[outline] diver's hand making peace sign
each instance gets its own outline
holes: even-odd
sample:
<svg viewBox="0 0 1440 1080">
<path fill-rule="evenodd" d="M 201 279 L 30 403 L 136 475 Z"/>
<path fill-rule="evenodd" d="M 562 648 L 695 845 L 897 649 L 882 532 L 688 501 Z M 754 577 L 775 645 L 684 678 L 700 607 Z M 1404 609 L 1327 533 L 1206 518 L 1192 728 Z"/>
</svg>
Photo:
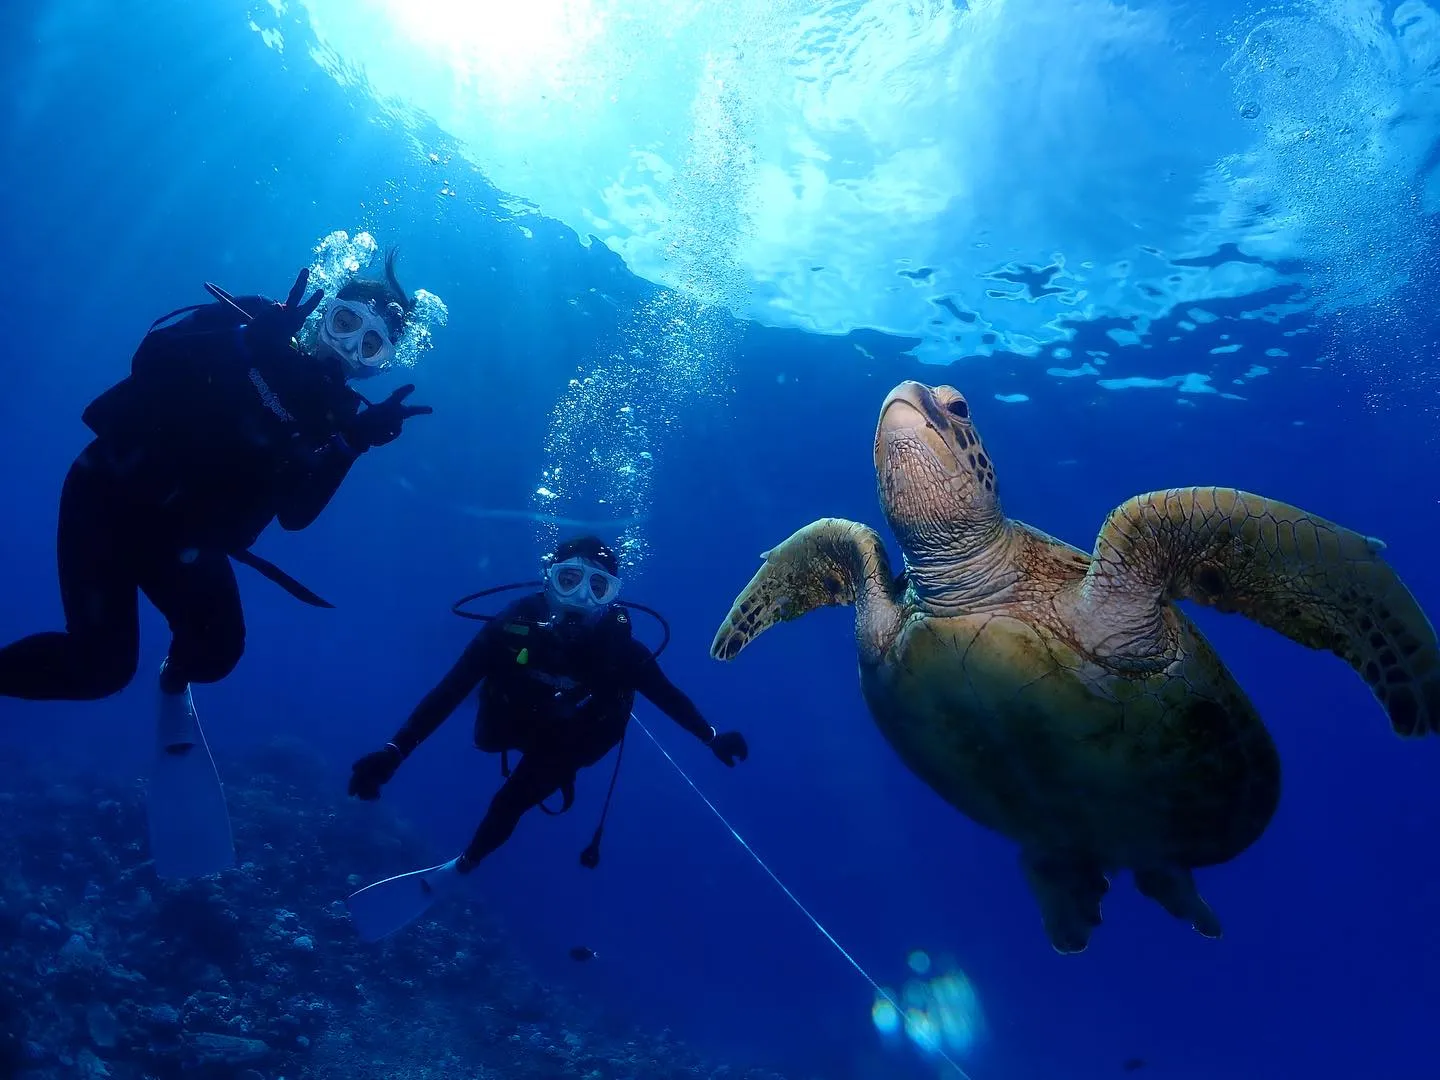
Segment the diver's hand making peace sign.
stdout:
<svg viewBox="0 0 1440 1080">
<path fill-rule="evenodd" d="M 415 389 L 414 384 L 407 384 L 398 388 L 384 401 L 369 406 L 357 414 L 345 437 L 357 451 L 362 451 L 391 442 L 400 435 L 404 419 L 433 412 L 432 407 L 425 405 L 408 405 L 403 402 Z"/>
<path fill-rule="evenodd" d="M 247 329 L 247 336 L 252 340 L 274 346 L 288 345 L 307 319 L 319 305 L 324 296 L 324 290 L 318 289 L 307 298 L 303 298 L 309 275 L 309 268 L 302 268 L 298 275 L 285 303 L 272 303 L 254 315 Z"/>
</svg>

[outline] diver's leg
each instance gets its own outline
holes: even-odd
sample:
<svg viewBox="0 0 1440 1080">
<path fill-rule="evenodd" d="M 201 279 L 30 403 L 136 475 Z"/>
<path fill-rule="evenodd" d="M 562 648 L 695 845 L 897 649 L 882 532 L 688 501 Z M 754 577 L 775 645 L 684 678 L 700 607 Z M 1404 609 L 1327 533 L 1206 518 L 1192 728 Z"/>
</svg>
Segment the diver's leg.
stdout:
<svg viewBox="0 0 1440 1080">
<path fill-rule="evenodd" d="M 469 845 L 460 855 L 441 864 L 383 879 L 352 893 L 345 901 L 362 939 L 375 941 L 404 927 L 427 912 L 437 900 L 460 889 L 478 863 L 501 846 L 512 835 L 521 817 L 558 789 L 574 781 L 575 767 L 567 760 L 552 755 L 526 754 L 498 791 Z"/>
<path fill-rule="evenodd" d="M 1138 891 L 1157 902 L 1174 917 L 1188 923 L 1203 936 L 1214 939 L 1222 937 L 1221 924 L 1209 905 L 1199 894 L 1191 872 L 1185 868 L 1160 867 L 1133 871 L 1133 877 Z"/>
<path fill-rule="evenodd" d="M 66 619 L 66 631 L 33 634 L 0 650 L 0 696 L 40 700 L 98 700 L 118 692 L 132 680 L 138 663 L 139 637 L 137 586 L 128 534 L 135 526 L 120 519 L 113 488 L 119 481 L 105 469 L 93 445 L 75 460 L 62 486 L 57 535 L 57 555 L 61 596 Z"/>
<path fill-rule="evenodd" d="M 485 816 L 461 857 L 457 869 L 464 874 L 510 839 L 522 816 L 569 782 L 573 782 L 576 770 L 573 764 L 560 760 L 553 756 L 530 753 L 525 755 L 493 798 Z"/>
<path fill-rule="evenodd" d="M 242 605 L 232 564 L 223 552 L 190 550 L 158 553 L 141 574 L 140 587 L 166 619 L 173 637 L 161 675 L 162 691 L 173 694 L 182 693 L 189 683 L 214 684 L 229 675 L 244 654 L 245 630 Z"/>
<path fill-rule="evenodd" d="M 215 873 L 234 865 L 235 853 L 223 788 L 206 743 L 190 689 L 191 682 L 213 683 L 230 674 L 244 650 L 244 623 L 236 581 L 227 555 L 216 552 L 177 551 L 172 548 L 155 549 L 140 576 L 141 588 L 167 619 L 173 638 L 161 671 L 156 734 L 156 750 L 147 801 L 152 857 L 159 877 L 182 878 Z"/>
<path fill-rule="evenodd" d="M 1021 858 L 1023 872 L 1040 908 L 1044 927 L 1054 949 L 1063 954 L 1083 952 L 1092 933 L 1101 922 L 1101 901 L 1109 887 L 1109 880 L 1099 865 L 1083 857 L 1048 852 L 1022 851 Z"/>
</svg>

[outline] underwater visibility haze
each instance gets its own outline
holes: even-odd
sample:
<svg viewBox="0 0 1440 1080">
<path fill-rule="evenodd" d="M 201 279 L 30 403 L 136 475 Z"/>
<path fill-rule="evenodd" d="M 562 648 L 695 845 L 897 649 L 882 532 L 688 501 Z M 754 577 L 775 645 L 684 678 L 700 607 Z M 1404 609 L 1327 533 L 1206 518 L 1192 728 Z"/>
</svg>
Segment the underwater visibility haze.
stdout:
<svg viewBox="0 0 1440 1080">
<path fill-rule="evenodd" d="M 206 608 L 191 621 L 240 658 L 190 689 L 216 771 L 167 780 L 168 764 L 199 761 L 179 687 L 157 688 L 170 640 L 165 618 L 142 602 L 137 672 L 86 668 L 97 700 L 25 700 L 51 669 L 0 661 L 0 1078 L 478 1078 L 490 1077 L 1072 1080 L 1431 1076 L 1440 1066 L 1431 1033 L 1440 980 L 1433 618 L 1440 609 L 1436 286 L 1440 286 L 1440 8 L 1425 0 L 729 0 L 266 0 L 39 0 L 0 11 L 0 236 L 10 328 L 0 405 L 0 644 L 66 626 L 56 575 L 62 484 L 95 433 L 88 405 L 125 378 L 153 320 L 190 304 L 228 313 L 215 341 L 265 341 L 339 372 L 319 416 L 361 419 L 315 451 L 355 462 L 312 523 L 292 507 L 235 568 L 244 631 Z M 501 755 L 476 748 L 476 673 L 548 663 L 525 610 L 485 625 L 451 613 L 458 597 L 511 583 L 459 610 L 491 614 L 541 588 L 553 615 L 591 589 L 664 669 L 625 645 L 583 676 L 572 708 L 640 686 L 620 756 L 602 739 L 560 816 L 532 812 L 468 874 L 454 867 L 503 782 Z M 1048 835 L 1163 839 L 1175 861 L 1159 876 L 1024 855 L 1006 828 L 1044 805 Z M 103 481 L 84 490 L 113 516 L 71 528 L 69 546 L 104 562 L 106 529 L 139 514 Z M 396 929 L 354 894 L 367 885 L 424 868 Z M 1088 787 L 1099 775 L 1132 779 L 1169 752 L 1197 767 L 1158 768 L 1118 810 Z M 167 844 L 229 847 L 217 873 L 171 873 Z M 216 439 L 219 423 L 176 398 L 158 426 Z M 287 391 L 250 370 L 241 388 L 288 425 Z M 1090 765 L 1046 738 L 1110 717 L 1121 734 L 1080 733 Z M 1022 574 L 1055 608 L 1043 618 L 996 588 Z M 423 699 L 438 723 L 441 685 L 461 703 L 432 734 L 405 723 Z M 1008 548 L 979 544 L 1000 513 L 1035 530 Z M 242 499 L 239 472 L 204 483 L 216 507 Z M 280 310 L 302 268 L 322 306 Z M 1011 734 L 987 744 L 958 714 Z M 592 533 L 605 550 L 556 546 Z"/>
</svg>

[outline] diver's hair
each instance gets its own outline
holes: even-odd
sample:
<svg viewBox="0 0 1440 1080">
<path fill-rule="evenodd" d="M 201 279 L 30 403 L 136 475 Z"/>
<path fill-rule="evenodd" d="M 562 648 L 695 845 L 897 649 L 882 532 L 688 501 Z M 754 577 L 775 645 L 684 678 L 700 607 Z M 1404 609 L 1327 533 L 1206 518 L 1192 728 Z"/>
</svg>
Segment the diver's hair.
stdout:
<svg viewBox="0 0 1440 1080">
<path fill-rule="evenodd" d="M 398 257 L 398 247 L 391 247 L 386 254 L 384 266 L 384 281 L 354 278 L 336 293 L 336 299 L 355 300 L 371 304 L 385 320 L 390 331 L 392 339 L 398 339 L 405 331 L 409 324 L 409 318 L 415 307 L 415 300 L 402 288 L 395 271 L 395 264 Z"/>
<path fill-rule="evenodd" d="M 618 559 L 613 550 L 598 537 L 593 535 L 582 535 L 559 543 L 552 554 L 548 557 L 547 562 L 561 562 L 571 558 L 578 557 L 589 559 L 605 568 L 609 573 L 618 576 L 620 571 Z"/>
</svg>

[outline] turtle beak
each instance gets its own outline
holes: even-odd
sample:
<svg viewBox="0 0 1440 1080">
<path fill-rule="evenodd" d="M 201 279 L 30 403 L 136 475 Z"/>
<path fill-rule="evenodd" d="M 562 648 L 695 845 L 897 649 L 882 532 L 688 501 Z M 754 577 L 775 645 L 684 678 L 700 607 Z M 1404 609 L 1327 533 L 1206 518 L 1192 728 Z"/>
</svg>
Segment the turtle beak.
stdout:
<svg viewBox="0 0 1440 1080">
<path fill-rule="evenodd" d="M 949 424 L 932 388 L 914 380 L 907 380 L 894 388 L 881 406 L 875 439 L 874 454 L 876 470 L 882 470 L 893 446 L 902 442 L 912 447 L 918 444 L 928 449 L 938 462 L 949 463 L 954 461 L 954 454 L 945 437 Z"/>
</svg>

